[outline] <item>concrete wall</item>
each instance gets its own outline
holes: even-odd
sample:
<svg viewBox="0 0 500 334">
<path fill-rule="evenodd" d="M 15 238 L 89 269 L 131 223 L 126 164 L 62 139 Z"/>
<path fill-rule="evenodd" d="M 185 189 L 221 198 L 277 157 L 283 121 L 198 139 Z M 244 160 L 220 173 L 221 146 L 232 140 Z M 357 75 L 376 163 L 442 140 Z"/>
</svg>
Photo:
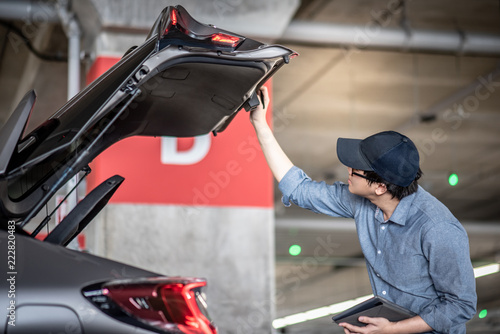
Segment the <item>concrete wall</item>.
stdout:
<svg viewBox="0 0 500 334">
<path fill-rule="evenodd" d="M 206 278 L 208 282 L 206 290 L 210 314 L 221 334 L 271 333 L 271 324 L 275 313 L 272 301 L 274 293 L 274 224 L 273 209 L 249 208 L 220 208 L 124 204 L 109 204 L 107 208 L 100 214 L 86 232 L 89 250 L 98 255 L 170 276 L 193 276 Z"/>
</svg>

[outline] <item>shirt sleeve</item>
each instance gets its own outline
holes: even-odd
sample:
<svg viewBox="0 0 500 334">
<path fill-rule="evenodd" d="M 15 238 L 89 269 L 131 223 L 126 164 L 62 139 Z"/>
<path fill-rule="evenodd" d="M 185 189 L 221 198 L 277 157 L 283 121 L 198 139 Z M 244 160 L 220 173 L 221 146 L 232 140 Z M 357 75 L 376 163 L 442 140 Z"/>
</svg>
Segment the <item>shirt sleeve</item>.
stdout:
<svg viewBox="0 0 500 334">
<path fill-rule="evenodd" d="M 315 212 L 337 217 L 354 218 L 353 202 L 357 199 L 348 191 L 348 186 L 340 182 L 331 185 L 321 182 L 312 181 L 300 168 L 293 166 L 285 175 L 279 183 L 279 188 L 282 193 L 282 201 L 284 205 L 288 207 L 293 203 L 301 207 Z"/>
<path fill-rule="evenodd" d="M 433 280 L 434 286 L 439 297 L 439 301 L 428 306 L 419 314 L 428 325 L 438 332 L 447 333 L 453 332 L 453 326 L 462 325 L 473 317 L 476 312 L 477 295 L 476 294 L 474 273 L 470 259 L 468 238 L 464 229 L 456 222 L 449 223 L 439 222 L 434 222 L 433 226 L 425 233 L 422 246 L 424 253 L 429 262 L 429 274 Z"/>
</svg>

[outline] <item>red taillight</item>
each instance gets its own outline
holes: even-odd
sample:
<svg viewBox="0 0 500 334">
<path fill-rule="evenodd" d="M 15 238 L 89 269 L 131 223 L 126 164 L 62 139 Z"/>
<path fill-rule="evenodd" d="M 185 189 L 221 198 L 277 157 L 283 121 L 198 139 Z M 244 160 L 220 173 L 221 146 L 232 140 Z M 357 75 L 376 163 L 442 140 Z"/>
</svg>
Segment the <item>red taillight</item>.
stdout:
<svg viewBox="0 0 500 334">
<path fill-rule="evenodd" d="M 213 34 L 211 37 L 212 42 L 219 44 L 221 44 L 233 47 L 237 46 L 240 41 L 239 37 L 221 33 L 216 33 L 218 34 Z"/>
<path fill-rule="evenodd" d="M 211 322 L 200 308 L 197 299 L 199 298 L 200 288 L 206 285 L 205 281 L 201 279 L 172 277 L 173 278 L 152 279 L 136 281 L 123 281 L 106 284 L 102 289 L 107 291 L 106 295 L 122 308 L 126 313 L 140 321 L 157 328 L 165 330 L 179 330 L 184 333 L 195 334 L 217 334 L 216 329 Z"/>
<path fill-rule="evenodd" d="M 172 9 L 170 13 L 170 21 L 164 31 L 164 35 L 165 33 L 166 35 L 172 26 L 176 26 L 178 21 L 177 15 L 177 11 L 174 9 Z"/>
<path fill-rule="evenodd" d="M 177 25 L 177 11 L 174 9 L 173 9 L 170 14 L 170 17 L 172 25 Z"/>
</svg>

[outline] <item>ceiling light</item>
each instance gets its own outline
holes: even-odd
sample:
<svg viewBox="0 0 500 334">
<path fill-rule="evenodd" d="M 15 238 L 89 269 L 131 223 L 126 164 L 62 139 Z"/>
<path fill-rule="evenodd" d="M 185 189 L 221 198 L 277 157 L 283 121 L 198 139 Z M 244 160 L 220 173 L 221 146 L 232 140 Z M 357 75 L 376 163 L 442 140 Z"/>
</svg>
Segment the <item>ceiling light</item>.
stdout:
<svg viewBox="0 0 500 334">
<path fill-rule="evenodd" d="M 474 272 L 475 278 L 477 278 L 489 275 L 500 272 L 500 264 L 496 263 L 492 264 L 486 265 L 483 266 L 474 268 Z"/>
<path fill-rule="evenodd" d="M 336 314 L 348 309 L 353 306 L 374 296 L 372 295 L 368 295 L 357 298 L 334 304 L 295 314 L 274 320 L 272 324 L 275 329 L 281 328 L 287 326 L 304 322 L 327 316 Z"/>
</svg>

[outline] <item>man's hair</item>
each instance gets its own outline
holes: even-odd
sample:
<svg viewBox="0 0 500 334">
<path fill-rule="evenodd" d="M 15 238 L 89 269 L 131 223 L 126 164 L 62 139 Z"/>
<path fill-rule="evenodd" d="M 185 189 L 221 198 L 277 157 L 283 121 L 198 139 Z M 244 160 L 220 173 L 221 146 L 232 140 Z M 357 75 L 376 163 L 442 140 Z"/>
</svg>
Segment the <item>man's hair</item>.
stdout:
<svg viewBox="0 0 500 334">
<path fill-rule="evenodd" d="M 418 180 L 422 177 L 423 173 L 420 168 L 419 168 L 415 178 L 409 186 L 405 187 L 400 186 L 390 183 L 383 179 L 376 173 L 372 171 L 364 171 L 366 177 L 369 178 L 368 182 L 370 185 L 374 183 L 381 183 L 385 185 L 388 191 L 392 196 L 392 198 L 397 198 L 399 201 L 405 197 L 414 193 L 418 190 Z"/>
</svg>

